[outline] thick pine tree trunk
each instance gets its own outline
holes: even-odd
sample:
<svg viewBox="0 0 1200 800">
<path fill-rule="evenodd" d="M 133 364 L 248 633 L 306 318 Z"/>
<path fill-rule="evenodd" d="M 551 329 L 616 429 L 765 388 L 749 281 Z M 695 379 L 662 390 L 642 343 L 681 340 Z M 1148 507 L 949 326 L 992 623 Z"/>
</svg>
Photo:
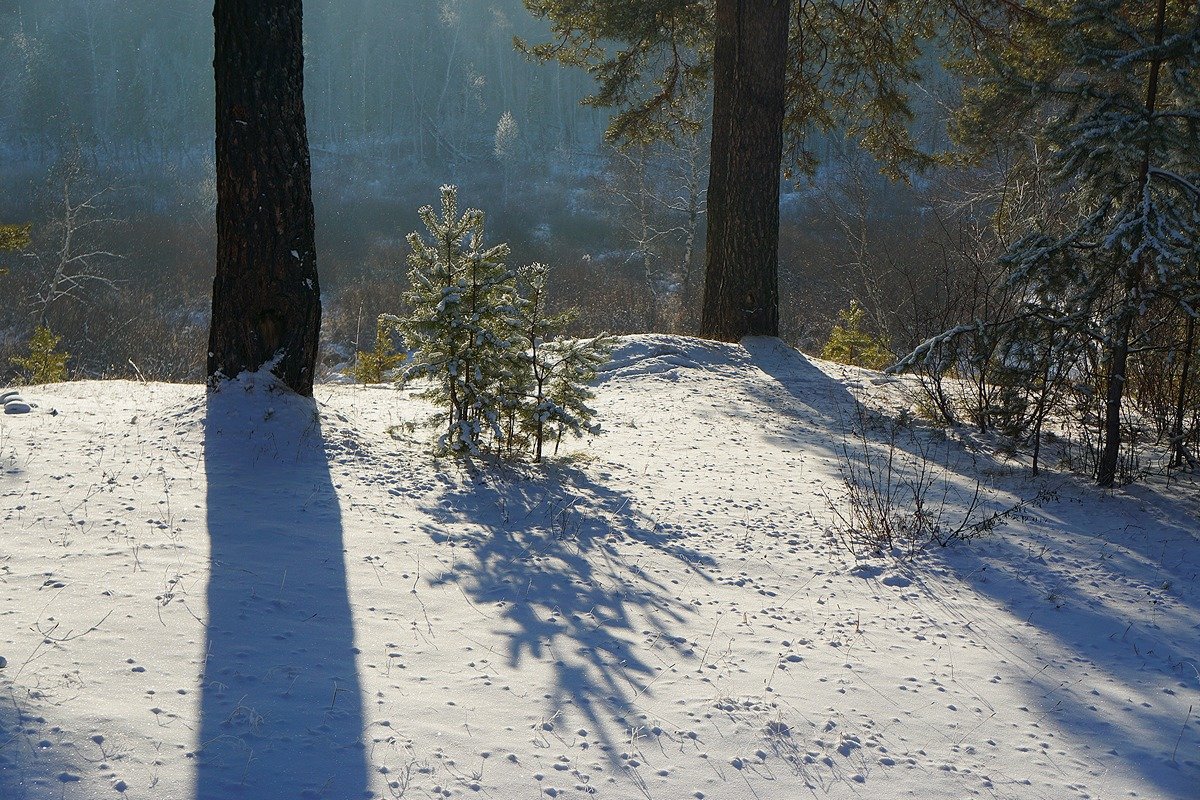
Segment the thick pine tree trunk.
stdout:
<svg viewBox="0 0 1200 800">
<path fill-rule="evenodd" d="M 321 315 L 316 262 L 310 164 L 303 97 L 302 0 L 214 0 L 215 33 L 217 218 L 218 248 L 208 360 L 209 379 L 231 378 L 277 359 L 273 372 L 295 392 L 310 397 L 312 393 Z"/>
<path fill-rule="evenodd" d="M 702 336 L 733 342 L 747 335 L 779 335 L 778 290 L 779 195 L 790 0 L 717 0 L 714 57 L 714 92 L 711 170 L 708 194 L 708 223 L 705 289 L 701 327 Z"/>
</svg>

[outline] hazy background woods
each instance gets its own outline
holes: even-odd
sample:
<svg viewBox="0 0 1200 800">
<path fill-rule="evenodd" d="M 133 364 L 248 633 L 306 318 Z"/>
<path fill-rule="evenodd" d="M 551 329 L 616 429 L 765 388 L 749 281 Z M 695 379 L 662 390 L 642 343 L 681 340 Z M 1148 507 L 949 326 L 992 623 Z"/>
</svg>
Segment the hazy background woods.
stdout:
<svg viewBox="0 0 1200 800">
<path fill-rule="evenodd" d="M 702 281 L 707 138 L 704 131 L 670 145 L 617 154 L 602 141 L 607 115 L 579 104 L 593 85 L 584 72 L 529 62 L 512 48 L 514 34 L 537 42 L 545 33 L 516 0 L 307 0 L 305 9 L 309 134 L 313 160 L 319 263 L 325 295 L 324 366 L 333 366 L 372 342 L 376 314 L 400 309 L 406 276 L 404 235 L 418 226 L 415 208 L 436 199 L 439 184 L 458 183 L 463 202 L 489 211 L 489 238 L 512 243 L 515 261 L 549 263 L 554 301 L 583 308 L 580 327 L 613 331 L 688 330 Z M 200 379 L 214 249 L 212 22 L 210 2 L 160 3 L 107 0 L 5 0 L 0 12 L 0 221 L 33 223 L 32 252 L 0 255 L 10 273 L 0 284 L 0 379 L 41 320 L 62 336 L 72 375 Z M 947 233 L 936 212 L 937 182 L 885 185 L 871 165 L 832 137 L 817 147 L 826 164 L 814 179 L 785 185 L 781 255 L 784 328 L 788 339 L 811 348 L 823 341 L 838 310 L 874 291 L 892 308 L 927 297 L 928 264 L 938 262 Z M 929 147 L 944 145 L 938 94 L 950 88 L 941 76 L 927 84 L 915 125 Z"/>
</svg>

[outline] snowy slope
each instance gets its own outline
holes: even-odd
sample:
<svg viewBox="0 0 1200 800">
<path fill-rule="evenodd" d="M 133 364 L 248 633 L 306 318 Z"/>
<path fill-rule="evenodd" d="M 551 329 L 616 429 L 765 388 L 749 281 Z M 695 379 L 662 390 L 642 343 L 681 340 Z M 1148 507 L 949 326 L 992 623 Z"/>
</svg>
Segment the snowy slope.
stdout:
<svg viewBox="0 0 1200 800">
<path fill-rule="evenodd" d="M 929 553 L 911 567 L 884 560 L 857 564 L 828 541 L 844 430 L 859 402 L 887 411 L 901 404 L 894 385 L 872 373 L 810 360 L 770 339 L 725 346 L 667 336 L 626 338 L 597 388 L 602 436 L 569 444 L 546 465 L 482 465 L 434 458 L 429 451 L 431 409 L 408 392 L 362 387 L 319 387 L 315 406 L 245 382 L 207 399 L 200 386 L 82 383 L 27 389 L 34 413 L 0 416 L 0 792 L 0 798 L 573 798 L 1195 798 L 1200 784 L 1200 544 L 1195 485 L 1139 486 L 1107 496 L 1060 474 L 1029 483 L 1014 466 L 979 452 L 960 462 L 986 478 L 996 504 L 1012 503 L 1052 484 L 1059 498 L 984 540 Z"/>
</svg>

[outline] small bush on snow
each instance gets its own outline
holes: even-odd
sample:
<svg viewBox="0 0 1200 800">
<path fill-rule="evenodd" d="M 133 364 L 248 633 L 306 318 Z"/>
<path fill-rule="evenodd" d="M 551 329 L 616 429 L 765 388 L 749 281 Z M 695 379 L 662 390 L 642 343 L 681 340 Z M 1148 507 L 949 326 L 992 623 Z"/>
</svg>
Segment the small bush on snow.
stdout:
<svg viewBox="0 0 1200 800">
<path fill-rule="evenodd" d="M 845 489 L 839 498 L 826 497 L 834 522 L 828 533 L 835 544 L 856 558 L 886 555 L 909 561 L 934 544 L 942 546 L 988 534 L 1008 522 L 1030 518 L 1031 510 L 1054 498 L 1054 489 L 1041 488 L 1034 496 L 1007 506 L 996 506 L 994 494 L 983 486 L 974 458 L 956 453 L 952 441 L 946 438 L 930 442 L 912 427 L 910 418 L 880 419 L 881 430 L 862 408 L 850 429 L 844 433 L 839 466 Z M 960 486 L 954 478 L 966 475 L 968 479 Z"/>
</svg>

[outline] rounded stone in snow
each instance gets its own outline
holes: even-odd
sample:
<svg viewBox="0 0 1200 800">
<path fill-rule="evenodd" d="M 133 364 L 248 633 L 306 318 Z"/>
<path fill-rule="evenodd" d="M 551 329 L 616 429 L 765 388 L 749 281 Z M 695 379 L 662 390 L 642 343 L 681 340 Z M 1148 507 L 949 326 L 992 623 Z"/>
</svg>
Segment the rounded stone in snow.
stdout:
<svg viewBox="0 0 1200 800">
<path fill-rule="evenodd" d="M 7 664 L 7 659 L 2 656 L 0 656 L 0 669 L 6 668 Z"/>
<path fill-rule="evenodd" d="M 4 403 L 4 414 L 22 414 L 32 412 L 32 406 L 28 403 L 18 399 L 12 399 Z"/>
<path fill-rule="evenodd" d="M 5 390 L 0 390 L 0 405 L 14 399 L 19 399 L 19 391 L 14 389 L 9 389 Z"/>
</svg>

